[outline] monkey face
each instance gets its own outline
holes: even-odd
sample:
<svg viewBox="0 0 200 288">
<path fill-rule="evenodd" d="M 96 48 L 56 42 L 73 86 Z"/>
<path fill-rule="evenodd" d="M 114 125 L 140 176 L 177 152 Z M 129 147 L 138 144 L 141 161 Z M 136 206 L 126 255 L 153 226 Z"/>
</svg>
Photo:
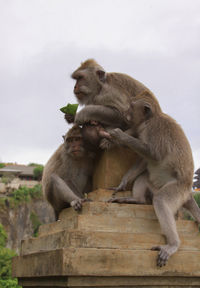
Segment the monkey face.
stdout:
<svg viewBox="0 0 200 288">
<path fill-rule="evenodd" d="M 77 99 L 81 104 L 85 104 L 86 98 L 87 100 L 88 95 L 90 95 L 91 91 L 90 86 L 87 80 L 87 78 L 84 74 L 83 71 L 78 71 L 75 73 L 73 73 L 73 77 L 76 81 L 76 83 L 74 87 L 74 93 Z"/>
<path fill-rule="evenodd" d="M 72 136 L 74 137 L 70 137 L 66 138 L 65 143 L 66 141 L 66 146 L 67 152 L 71 157 L 76 158 L 80 158 L 84 156 L 85 155 L 85 151 L 83 145 L 83 140 L 82 136 Z"/>
<path fill-rule="evenodd" d="M 105 82 L 105 72 L 102 70 L 96 69 L 96 67 L 87 67 L 89 68 L 80 69 L 82 68 L 77 69 L 72 75 L 72 78 L 76 80 L 76 83 L 74 87 L 74 93 L 77 99 L 80 104 L 89 104 L 90 100 L 95 96 L 99 94 L 103 83 Z"/>
</svg>

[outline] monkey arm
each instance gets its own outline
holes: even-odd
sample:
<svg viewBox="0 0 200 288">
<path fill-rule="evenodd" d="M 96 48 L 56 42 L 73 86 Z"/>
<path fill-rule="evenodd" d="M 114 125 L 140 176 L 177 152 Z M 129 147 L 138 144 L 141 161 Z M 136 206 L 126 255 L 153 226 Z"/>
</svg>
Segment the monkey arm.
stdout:
<svg viewBox="0 0 200 288">
<path fill-rule="evenodd" d="M 137 153 L 143 157 L 147 159 L 156 160 L 155 158 L 150 151 L 147 145 L 148 144 L 143 143 L 141 140 L 134 137 L 130 136 L 122 131 L 121 129 L 117 128 L 115 129 L 114 129 L 108 133 L 110 137 L 106 137 L 109 139 L 119 145 L 123 145 L 129 147 L 129 148 L 134 150 Z"/>
<path fill-rule="evenodd" d="M 73 200 L 77 200 L 82 199 L 76 195 L 69 187 L 66 182 L 62 179 L 56 174 L 55 173 L 51 175 L 51 180 L 55 189 L 56 193 L 54 193 L 55 198 L 57 198 L 59 202 L 62 202 L 63 200 L 63 203 L 66 202 L 70 204 Z"/>
<path fill-rule="evenodd" d="M 83 108 L 80 112 L 76 114 L 75 121 L 78 125 L 92 121 L 96 121 L 108 126 L 121 127 L 124 120 L 121 114 L 114 108 L 109 107 L 101 105 L 87 105 L 87 106 Z"/>
</svg>

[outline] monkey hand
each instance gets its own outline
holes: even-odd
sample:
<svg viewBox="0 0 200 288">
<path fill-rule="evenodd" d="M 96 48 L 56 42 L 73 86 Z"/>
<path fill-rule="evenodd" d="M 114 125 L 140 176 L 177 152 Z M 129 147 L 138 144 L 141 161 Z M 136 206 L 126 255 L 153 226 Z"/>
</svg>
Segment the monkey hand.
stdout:
<svg viewBox="0 0 200 288">
<path fill-rule="evenodd" d="M 74 115 L 70 114 L 65 114 L 64 116 L 65 120 L 69 123 L 67 124 L 74 123 L 75 117 Z"/>
<path fill-rule="evenodd" d="M 110 140 L 112 141 L 119 145 L 123 143 L 124 134 L 126 134 L 119 128 L 115 128 L 117 129 L 114 129 L 110 131 L 109 130 Z"/>
<path fill-rule="evenodd" d="M 72 206 L 75 211 L 81 210 L 82 206 L 82 203 L 86 200 L 84 199 L 76 199 L 72 201 L 71 200 L 70 206 L 71 204 L 71 208 Z"/>
<path fill-rule="evenodd" d="M 114 146 L 115 146 L 112 142 L 105 138 L 101 140 L 99 146 L 100 148 L 104 150 L 108 150 L 112 148 Z"/>
<path fill-rule="evenodd" d="M 84 108 L 84 109 L 83 109 L 79 112 L 76 114 L 75 119 L 75 123 L 79 125 L 81 125 L 85 123 L 91 122 L 92 120 L 92 119 L 88 117 L 87 113 L 85 113 Z"/>
</svg>

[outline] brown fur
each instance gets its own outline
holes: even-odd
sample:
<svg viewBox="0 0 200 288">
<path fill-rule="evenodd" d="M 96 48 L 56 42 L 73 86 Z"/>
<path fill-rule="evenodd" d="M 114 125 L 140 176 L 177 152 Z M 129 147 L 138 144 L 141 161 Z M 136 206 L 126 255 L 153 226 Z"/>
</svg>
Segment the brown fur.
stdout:
<svg viewBox="0 0 200 288">
<path fill-rule="evenodd" d="M 200 216 L 199 209 L 194 205 L 194 201 L 191 194 L 193 179 L 193 161 L 191 149 L 188 141 L 182 129 L 175 120 L 162 112 L 154 102 L 147 102 L 145 97 L 145 100 L 140 99 L 132 104 L 132 111 L 130 117 L 132 122 L 134 133 L 136 130 L 137 138 L 131 137 L 123 132 L 119 129 L 115 129 L 110 133 L 112 141 L 125 145 L 131 148 L 145 159 L 146 163 L 146 169 L 140 177 L 135 181 L 133 198 L 125 199 L 112 199 L 111 202 L 128 203 L 145 203 L 147 188 L 152 194 L 152 199 L 154 208 L 163 232 L 167 240 L 167 245 L 153 247 L 152 250 L 159 250 L 158 260 L 157 265 L 161 266 L 165 265 L 169 257 L 178 250 L 180 241 L 176 230 L 176 226 L 174 216 L 180 207 L 184 206 L 194 212 L 193 215 L 200 223 Z"/>
<path fill-rule="evenodd" d="M 43 192 L 48 201 L 52 206 L 55 212 L 56 219 L 58 219 L 58 216 L 61 210 L 71 205 L 76 210 L 80 209 L 81 207 L 84 196 L 84 193 L 90 192 L 91 186 L 91 179 L 93 168 L 93 162 L 94 154 L 89 152 L 84 149 L 82 137 L 80 128 L 74 125 L 65 136 L 65 141 L 56 151 L 49 160 L 45 166 L 43 174 L 42 182 Z M 74 137 L 78 137 L 78 140 L 73 142 Z"/>
<path fill-rule="evenodd" d="M 150 90 L 141 83 L 128 75 L 120 73 L 106 73 L 104 69 L 93 59 L 89 59 L 82 63 L 80 67 L 73 72 L 72 77 L 76 82 L 74 89 L 74 92 L 80 104 L 87 105 L 75 116 L 75 122 L 80 125 L 82 125 L 91 121 L 96 121 L 102 124 L 106 128 L 112 128 L 119 127 L 123 130 L 129 129 L 129 123 L 126 116 L 131 104 L 131 101 L 136 97 L 138 98 L 141 92 L 148 91 L 148 97 L 160 108 L 159 104 L 156 98 Z M 103 149 L 109 146 L 107 142 L 109 140 L 103 140 L 102 145 Z M 86 137 L 90 137 L 88 132 Z"/>
</svg>

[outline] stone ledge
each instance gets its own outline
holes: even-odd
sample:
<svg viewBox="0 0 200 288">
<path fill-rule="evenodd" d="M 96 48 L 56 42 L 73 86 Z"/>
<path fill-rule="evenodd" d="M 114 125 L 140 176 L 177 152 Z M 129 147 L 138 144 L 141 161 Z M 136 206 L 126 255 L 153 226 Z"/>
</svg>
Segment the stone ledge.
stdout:
<svg viewBox="0 0 200 288">
<path fill-rule="evenodd" d="M 64 230 L 74 229 L 88 231 L 116 232 L 125 233 L 156 233 L 161 234 L 161 229 L 158 220 L 156 219 L 135 218 L 131 217 L 119 217 L 111 215 L 83 215 L 77 214 L 74 217 L 49 224 L 41 225 L 39 232 L 39 236 L 41 236 L 55 232 L 58 232 Z M 187 234 L 196 235 L 198 232 L 198 228 L 195 222 L 184 220 L 176 220 L 177 229 L 179 234 Z"/>
<path fill-rule="evenodd" d="M 70 248 L 66 249 L 60 249 L 52 251 L 36 253 L 28 255 L 15 257 L 13 260 L 13 277 L 31 277 L 54 276 L 180 276 L 178 275 L 191 277 L 194 276 L 200 276 L 200 251 L 179 251 L 170 258 L 168 264 L 164 267 L 160 268 L 156 266 L 156 261 L 158 253 L 159 252 L 147 250 L 135 250 L 113 249 L 78 248 Z"/>
<path fill-rule="evenodd" d="M 171 287 L 173 288 L 200 287 L 200 278 L 196 277 L 169 276 L 153 277 L 144 276 L 142 277 L 86 277 L 88 276 L 82 277 L 66 277 L 63 276 L 59 277 L 50 277 L 20 278 L 18 283 L 25 288 L 34 287 L 40 288 L 41 287 L 50 287 L 48 288 L 55 287 L 53 288 L 60 287 L 70 288 L 74 287 L 79 288 L 85 287 L 83 288 L 95 288 L 99 287 L 106 288 L 114 288 L 118 287 L 131 288 L 141 287 L 141 288 L 145 287 L 152 288 L 160 288 L 158 287 L 167 288 Z"/>
<path fill-rule="evenodd" d="M 76 248 L 84 248 L 125 249 L 131 249 L 138 250 L 145 249 L 143 250 L 149 249 L 156 245 L 161 245 L 165 244 L 165 240 L 163 236 L 159 234 L 145 233 L 129 233 L 107 232 L 87 231 L 73 230 L 69 230 L 50 234 L 35 238 L 31 238 L 22 241 L 21 250 L 21 255 L 25 255 L 33 253 L 71 247 Z M 180 250 L 189 250 L 198 251 L 200 248 L 200 236 L 199 234 L 193 237 L 189 235 L 180 236 L 181 242 Z"/>
</svg>

